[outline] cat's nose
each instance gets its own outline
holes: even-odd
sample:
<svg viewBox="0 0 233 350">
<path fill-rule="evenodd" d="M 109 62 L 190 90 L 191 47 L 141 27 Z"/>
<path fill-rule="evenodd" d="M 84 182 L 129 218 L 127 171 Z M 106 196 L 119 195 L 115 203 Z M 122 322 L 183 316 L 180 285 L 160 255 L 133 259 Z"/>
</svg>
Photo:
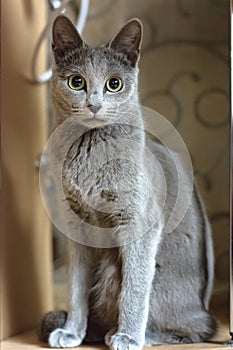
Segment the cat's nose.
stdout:
<svg viewBox="0 0 233 350">
<path fill-rule="evenodd" d="M 91 111 L 91 112 L 95 114 L 96 113 L 100 110 L 101 106 L 101 104 L 95 104 L 93 105 L 91 104 L 88 106 Z"/>
</svg>

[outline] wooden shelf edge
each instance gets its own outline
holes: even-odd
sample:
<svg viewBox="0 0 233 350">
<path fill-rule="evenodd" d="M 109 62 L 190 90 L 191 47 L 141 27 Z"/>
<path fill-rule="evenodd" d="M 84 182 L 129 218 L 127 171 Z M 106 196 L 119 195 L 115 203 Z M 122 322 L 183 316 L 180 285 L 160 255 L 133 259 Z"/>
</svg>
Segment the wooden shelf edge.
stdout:
<svg viewBox="0 0 233 350">
<path fill-rule="evenodd" d="M 186 350 L 190 350 L 221 349 L 231 349 L 225 344 L 229 339 L 228 327 L 227 323 L 220 323 L 219 331 L 216 337 L 212 341 L 207 343 L 191 344 L 179 345 L 181 344 L 173 345 L 167 345 L 159 346 L 159 350 L 182 350 L 182 349 Z M 35 329 L 30 331 L 26 332 L 2 341 L 1 344 L 1 350 L 32 350 L 36 349 L 51 350 L 47 345 L 38 341 Z M 91 346 L 81 345 L 82 350 L 99 350 L 108 349 L 104 345 L 96 346 Z M 158 348 L 155 346 L 147 349 L 153 349 Z"/>
</svg>

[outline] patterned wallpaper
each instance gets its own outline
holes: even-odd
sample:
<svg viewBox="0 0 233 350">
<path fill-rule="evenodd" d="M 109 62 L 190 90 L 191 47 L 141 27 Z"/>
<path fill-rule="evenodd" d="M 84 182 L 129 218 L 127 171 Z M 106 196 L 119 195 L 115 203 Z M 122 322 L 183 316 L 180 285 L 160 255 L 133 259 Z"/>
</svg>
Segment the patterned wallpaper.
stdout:
<svg viewBox="0 0 233 350">
<path fill-rule="evenodd" d="M 229 250 L 229 188 L 228 180 L 229 158 L 229 123 L 230 119 L 229 100 L 229 0 L 92 0 L 88 21 L 84 34 L 87 43 L 97 44 L 108 41 L 126 20 L 133 17 L 140 18 L 144 26 L 144 36 L 140 66 L 140 94 L 142 104 L 159 112 L 169 120 L 178 130 L 186 143 L 192 159 L 195 175 L 206 204 L 209 216 L 212 224 L 216 259 L 216 278 L 213 303 L 227 307 L 229 268 L 228 258 Z"/>
</svg>

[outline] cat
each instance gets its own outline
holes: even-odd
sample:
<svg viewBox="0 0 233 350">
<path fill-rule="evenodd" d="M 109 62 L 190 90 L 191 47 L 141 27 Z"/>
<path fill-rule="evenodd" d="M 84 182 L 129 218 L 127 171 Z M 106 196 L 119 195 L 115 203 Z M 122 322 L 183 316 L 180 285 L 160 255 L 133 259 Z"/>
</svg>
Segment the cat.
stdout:
<svg viewBox="0 0 233 350">
<path fill-rule="evenodd" d="M 154 169 L 150 163 L 145 166 L 145 153 L 146 137 L 143 127 L 143 118 L 139 107 L 138 86 L 138 65 L 142 36 L 142 23 L 137 19 L 133 19 L 126 23 L 118 33 L 106 46 L 92 47 L 85 43 L 69 19 L 61 14 L 55 20 L 53 26 L 53 48 L 54 61 L 51 88 L 57 126 L 74 117 L 83 126 L 88 129 L 70 147 L 63 164 L 62 181 L 63 189 L 71 210 L 83 220 L 96 228 L 104 228 L 112 230 L 114 239 L 109 247 L 97 234 L 93 239 L 100 240 L 85 246 L 73 240 L 69 240 L 70 274 L 70 304 L 68 313 L 64 311 L 51 311 L 42 317 L 39 327 L 39 339 L 48 342 L 51 347 L 75 347 L 85 342 L 104 342 L 113 350 L 140 349 L 145 345 L 185 343 L 206 341 L 216 333 L 217 323 L 208 311 L 213 281 L 213 251 L 210 227 L 202 201 L 195 185 L 189 207 L 182 221 L 170 234 L 165 231 L 165 225 L 175 203 L 177 193 L 174 184 L 176 176 L 175 165 L 169 152 L 160 144 L 148 141 L 150 147 L 164 171 L 168 195 L 162 214 L 158 215 L 160 207 L 160 197 L 163 193 L 158 185 L 161 179 L 158 169 Z M 157 215 L 159 217 L 145 234 L 143 219 L 146 214 L 152 223 Z M 147 194 L 148 185 L 142 175 L 143 170 L 156 192 Z M 114 154 L 114 158 L 100 166 L 105 154 Z M 101 144 L 97 159 L 93 157 L 98 144 Z M 127 159 L 121 157 L 122 153 L 127 152 Z M 84 228 L 82 236 L 88 235 Z"/>
</svg>

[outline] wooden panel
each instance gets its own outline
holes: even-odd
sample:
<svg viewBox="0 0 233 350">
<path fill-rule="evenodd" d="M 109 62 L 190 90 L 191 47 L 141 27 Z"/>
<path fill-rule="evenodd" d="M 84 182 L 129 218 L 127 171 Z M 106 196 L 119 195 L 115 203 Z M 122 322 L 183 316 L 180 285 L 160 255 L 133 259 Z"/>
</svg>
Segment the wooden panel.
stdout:
<svg viewBox="0 0 233 350">
<path fill-rule="evenodd" d="M 46 1 L 28 0 L 8 0 L 2 2 L 2 162 L 3 166 L 2 181 L 2 231 L 1 254 L 2 258 L 1 285 L 1 292 L 2 322 L 1 337 L 4 338 L 35 326 L 41 313 L 52 308 L 51 277 L 51 266 L 50 227 L 49 222 L 42 206 L 38 184 L 38 172 L 35 168 L 34 161 L 42 149 L 45 143 L 47 131 L 46 110 L 46 86 L 33 85 L 25 78 L 28 74 L 32 52 L 38 36 L 45 24 L 46 18 Z M 45 49 L 40 56 L 40 68 L 45 67 Z"/>
</svg>

